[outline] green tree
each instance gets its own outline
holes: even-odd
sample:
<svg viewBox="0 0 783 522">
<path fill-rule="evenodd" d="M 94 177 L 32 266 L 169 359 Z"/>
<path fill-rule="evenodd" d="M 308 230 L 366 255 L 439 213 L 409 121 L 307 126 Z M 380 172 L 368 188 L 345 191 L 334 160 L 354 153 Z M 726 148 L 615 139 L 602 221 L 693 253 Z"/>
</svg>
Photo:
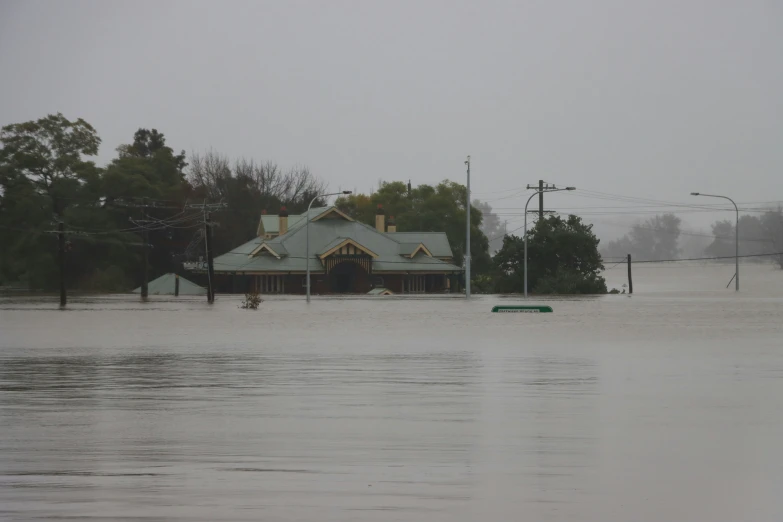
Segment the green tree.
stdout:
<svg viewBox="0 0 783 522">
<path fill-rule="evenodd" d="M 51 231 L 56 228 L 58 220 L 68 222 L 71 215 L 97 205 L 100 170 L 83 156 L 97 155 L 100 140 L 94 128 L 82 119 L 71 121 L 58 113 L 37 120 L 7 125 L 0 130 L 0 240 L 3 244 L 0 255 L 0 278 L 11 281 L 26 281 L 31 288 L 51 289 L 56 285 L 58 270 L 56 262 L 56 241 Z"/>
<path fill-rule="evenodd" d="M 93 156 L 97 154 L 100 140 L 94 128 L 81 118 L 71 122 L 60 113 L 37 120 L 3 126 L 0 132 L 0 165 L 5 177 L 11 179 L 21 177 L 28 179 L 37 193 L 47 196 L 51 211 L 57 216 L 62 216 L 69 205 L 78 200 L 79 190 L 84 184 L 95 180 L 99 173 L 93 162 L 84 160 L 82 156 Z"/>
<path fill-rule="evenodd" d="M 107 167 L 101 179 L 101 192 L 105 200 L 102 220 L 96 220 L 95 216 L 83 215 L 76 223 L 102 235 L 90 245 L 94 256 L 101 260 L 87 285 L 118 287 L 123 280 L 134 286 L 141 282 L 143 227 L 149 228 L 149 244 L 150 279 L 175 270 L 179 265 L 178 254 L 184 250 L 191 240 L 194 233 L 200 230 L 200 224 L 193 219 L 170 226 L 153 226 L 152 220 L 163 220 L 172 215 L 196 216 L 196 211 L 180 211 L 193 192 L 182 171 L 186 167 L 184 151 L 177 155 L 166 143 L 165 135 L 157 130 L 140 128 L 134 135 L 132 143 L 121 145 L 117 148 L 118 155 Z M 140 221 L 143 211 L 148 221 Z"/>
<path fill-rule="evenodd" d="M 398 231 L 434 231 L 446 233 L 454 255 L 455 264 L 461 265 L 464 260 L 466 241 L 466 205 L 467 191 L 464 185 L 446 180 L 435 186 L 423 184 L 409 190 L 407 184 L 400 182 L 386 182 L 372 195 L 355 194 L 339 198 L 335 204 L 339 208 L 358 221 L 374 226 L 377 207 L 382 204 L 386 216 L 395 216 Z M 492 267 L 492 261 L 488 251 L 489 245 L 487 237 L 481 230 L 483 218 L 480 210 L 471 205 L 471 275 L 477 277 L 490 271 Z"/>
<path fill-rule="evenodd" d="M 598 250 L 599 240 L 592 231 L 592 226 L 582 222 L 581 218 L 572 215 L 565 219 L 555 215 L 538 221 L 534 227 L 528 231 L 528 287 L 530 292 L 544 294 L 597 294 L 606 293 L 606 283 L 600 273 L 604 268 L 603 262 Z M 505 293 L 520 293 L 524 291 L 524 239 L 516 236 L 505 236 L 502 249 L 493 258 L 496 270 L 496 290 Z"/>
</svg>

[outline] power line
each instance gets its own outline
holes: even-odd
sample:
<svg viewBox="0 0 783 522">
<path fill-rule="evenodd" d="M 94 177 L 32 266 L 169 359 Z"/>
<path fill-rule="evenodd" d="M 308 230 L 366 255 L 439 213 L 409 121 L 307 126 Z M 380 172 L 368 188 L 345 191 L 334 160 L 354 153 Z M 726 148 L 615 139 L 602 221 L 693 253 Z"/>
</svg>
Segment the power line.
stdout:
<svg viewBox="0 0 783 522">
<path fill-rule="evenodd" d="M 674 259 L 652 260 L 634 260 L 633 263 L 666 263 L 671 262 L 694 261 L 704 261 L 717 260 L 741 258 L 763 257 L 768 256 L 776 256 L 783 255 L 783 252 L 774 252 L 776 253 L 753 254 L 748 254 L 737 256 L 722 256 L 712 257 L 690 258 Z"/>
</svg>

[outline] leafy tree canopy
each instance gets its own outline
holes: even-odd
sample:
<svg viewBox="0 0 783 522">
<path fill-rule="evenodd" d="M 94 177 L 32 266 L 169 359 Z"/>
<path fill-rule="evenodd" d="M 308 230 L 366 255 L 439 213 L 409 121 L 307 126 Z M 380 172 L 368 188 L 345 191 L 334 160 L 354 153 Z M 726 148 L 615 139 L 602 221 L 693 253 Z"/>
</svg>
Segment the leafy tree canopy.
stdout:
<svg viewBox="0 0 783 522">
<path fill-rule="evenodd" d="M 606 293 L 606 283 L 600 273 L 604 268 L 601 256 L 598 251 L 599 240 L 592 231 L 592 226 L 582 222 L 581 218 L 571 215 L 566 219 L 556 216 L 551 216 L 537 222 L 527 234 L 528 242 L 528 290 L 533 293 L 580 294 L 595 294 Z M 496 290 L 505 293 L 520 293 L 524 291 L 524 239 L 513 235 L 505 237 L 502 249 L 494 257 L 497 278 L 496 283 Z"/>
</svg>

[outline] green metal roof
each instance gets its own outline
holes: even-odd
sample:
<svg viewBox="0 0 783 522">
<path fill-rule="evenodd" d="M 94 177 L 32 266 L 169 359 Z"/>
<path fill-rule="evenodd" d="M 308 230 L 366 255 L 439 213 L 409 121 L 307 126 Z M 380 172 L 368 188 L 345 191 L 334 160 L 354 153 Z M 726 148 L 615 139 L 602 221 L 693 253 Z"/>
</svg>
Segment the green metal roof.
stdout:
<svg viewBox="0 0 783 522">
<path fill-rule="evenodd" d="M 266 214 L 261 216 L 260 222 L 263 227 L 263 232 L 269 234 L 279 234 L 279 215 L 270 215 Z M 289 215 L 288 222 L 288 226 L 289 230 L 299 224 L 304 224 L 304 213 L 299 215 Z M 311 209 L 311 216 L 315 217 L 330 207 L 320 207 Z"/>
<path fill-rule="evenodd" d="M 420 242 L 425 245 L 434 257 L 443 258 L 449 258 L 453 257 L 449 242 L 445 232 L 396 232 L 390 233 L 388 232 L 384 235 L 405 246 L 406 249 L 408 245 L 413 245 L 412 252 Z"/>
<path fill-rule="evenodd" d="M 406 247 L 402 247 L 399 239 L 404 239 L 404 245 L 423 243 L 435 257 L 451 257 L 452 253 L 445 233 L 432 232 L 420 233 L 382 233 L 365 224 L 340 218 L 325 217 L 316 221 L 311 221 L 333 207 L 311 209 L 309 232 L 310 236 L 309 265 L 312 272 L 323 272 L 323 266 L 316 255 L 327 251 L 346 239 L 350 239 L 377 254 L 378 258 L 373 260 L 373 271 L 420 271 L 461 272 L 462 268 L 444 261 L 420 254 L 411 259 L 404 256 Z M 307 270 L 306 257 L 307 231 L 306 222 L 303 218 L 285 234 L 269 240 L 257 237 L 225 254 L 217 257 L 213 263 L 217 272 L 286 272 L 303 271 Z M 265 243 L 282 258 L 278 259 L 264 250 L 255 256 L 249 255 L 260 245 Z"/>
<path fill-rule="evenodd" d="M 176 275 L 172 273 L 167 273 L 157 278 L 152 281 L 148 282 L 148 295 L 175 295 L 175 283 Z M 207 291 L 206 289 L 182 277 L 179 277 L 179 295 L 206 295 Z M 131 292 L 141 294 L 141 286 Z"/>
</svg>

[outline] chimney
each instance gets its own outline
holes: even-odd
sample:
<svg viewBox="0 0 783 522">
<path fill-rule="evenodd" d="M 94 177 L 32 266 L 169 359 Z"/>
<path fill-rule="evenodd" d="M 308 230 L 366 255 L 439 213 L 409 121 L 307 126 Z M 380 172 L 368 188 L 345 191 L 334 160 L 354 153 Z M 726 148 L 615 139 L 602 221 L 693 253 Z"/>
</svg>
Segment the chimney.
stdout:
<svg viewBox="0 0 783 522">
<path fill-rule="evenodd" d="M 389 216 L 389 217 L 387 221 L 387 232 L 391 233 L 395 233 L 397 231 L 396 222 L 394 216 Z"/>
<path fill-rule="evenodd" d="M 377 232 L 385 233 L 385 216 L 383 206 L 380 204 L 377 205 L 376 218 L 375 223 Z"/>
<path fill-rule="evenodd" d="M 287 232 L 288 228 L 288 213 L 286 207 L 282 206 L 279 212 L 279 230 L 278 234 L 281 236 Z"/>
</svg>

